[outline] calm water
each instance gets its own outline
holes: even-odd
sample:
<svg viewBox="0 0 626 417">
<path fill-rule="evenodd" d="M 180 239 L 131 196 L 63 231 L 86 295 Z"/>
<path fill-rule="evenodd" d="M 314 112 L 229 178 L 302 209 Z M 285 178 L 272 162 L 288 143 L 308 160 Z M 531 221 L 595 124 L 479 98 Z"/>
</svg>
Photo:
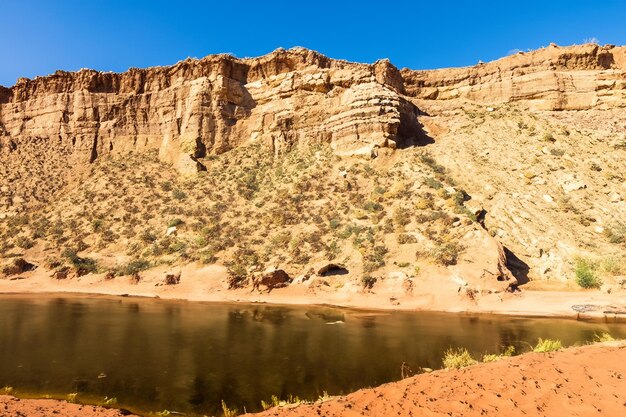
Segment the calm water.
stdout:
<svg viewBox="0 0 626 417">
<path fill-rule="evenodd" d="M 437 368 L 441 366 L 442 352 L 452 346 L 466 347 L 474 353 L 497 352 L 509 344 L 525 350 L 539 338 L 558 338 L 568 345 L 591 340 L 596 332 L 609 332 L 615 336 L 626 337 L 626 325 L 580 322 L 571 320 L 460 316 L 430 313 L 395 313 L 375 314 L 328 308 L 303 308 L 173 302 L 151 300 L 68 298 L 35 298 L 0 296 L 0 386 L 12 386 L 19 392 L 63 394 L 77 392 L 86 395 L 117 397 L 119 405 L 147 411 L 172 410 L 183 412 L 214 413 L 223 398 L 229 405 L 250 411 L 259 409 L 261 400 L 268 400 L 273 394 L 285 398 L 292 394 L 308 399 L 315 399 L 325 391 L 333 396 L 399 379 L 401 364 Z"/>
</svg>

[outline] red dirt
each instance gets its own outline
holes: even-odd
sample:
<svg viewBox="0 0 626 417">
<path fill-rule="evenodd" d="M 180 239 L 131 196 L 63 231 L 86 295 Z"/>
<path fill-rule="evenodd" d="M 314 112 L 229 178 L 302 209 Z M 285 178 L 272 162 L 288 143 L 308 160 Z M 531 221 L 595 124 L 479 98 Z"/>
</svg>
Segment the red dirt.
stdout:
<svg viewBox="0 0 626 417">
<path fill-rule="evenodd" d="M 63 401 L 48 399 L 20 399 L 6 395 L 0 395 L 0 417 L 48 417 L 52 416 L 65 417 L 118 417 L 131 415 L 121 410 L 114 409 L 110 409 L 102 407 L 85 405 L 68 403 Z"/>
<path fill-rule="evenodd" d="M 364 389 L 349 395 L 321 403 L 302 405 L 292 408 L 274 408 L 257 416 L 295 417 L 342 416 L 417 416 L 421 417 L 438 416 L 471 417 L 476 416 L 556 416 L 626 416 L 626 345 L 619 346 L 587 346 L 554 353 L 531 353 L 493 363 L 477 365 L 459 370 L 439 371 L 388 384 L 372 389 Z"/>
</svg>

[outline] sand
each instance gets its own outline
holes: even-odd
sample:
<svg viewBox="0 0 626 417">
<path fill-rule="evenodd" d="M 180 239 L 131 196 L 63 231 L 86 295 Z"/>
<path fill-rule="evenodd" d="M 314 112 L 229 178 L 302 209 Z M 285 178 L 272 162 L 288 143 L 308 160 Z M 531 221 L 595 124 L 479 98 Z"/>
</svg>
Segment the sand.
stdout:
<svg viewBox="0 0 626 417">
<path fill-rule="evenodd" d="M 478 313 L 533 316 L 583 318 L 599 318 L 626 322 L 626 290 L 617 290 L 607 293 L 596 290 L 540 291 L 495 292 L 485 289 L 471 297 L 457 284 L 451 281 L 445 281 L 440 277 L 423 277 L 416 281 L 411 293 L 407 294 L 398 283 L 387 281 L 377 283 L 371 291 L 366 291 L 355 283 L 344 284 L 341 277 L 325 279 L 329 285 L 316 284 L 311 281 L 292 284 L 288 287 L 263 293 L 249 289 L 229 290 L 225 287 L 225 268 L 216 265 L 203 267 L 189 265 L 171 270 L 161 267 L 142 273 L 142 280 L 136 285 L 127 276 L 105 281 L 103 274 L 60 280 L 50 278 L 51 273 L 40 268 L 22 275 L 19 279 L 0 279 L 0 293 L 26 294 L 47 293 L 120 295 L 195 301 L 266 303 L 286 305 L 328 305 L 377 310 L 435 311 L 459 313 Z M 162 285 L 166 272 L 183 274 L 179 285 Z"/>
<path fill-rule="evenodd" d="M 444 370 L 418 376 L 370 389 L 364 389 L 346 396 L 311 405 L 301 405 L 294 408 L 276 408 L 263 412 L 260 416 L 297 417 L 408 416 L 448 416 L 463 417 L 486 416 L 556 416 L 626 416 L 626 343 L 613 345 L 589 346 L 569 349 L 555 353 L 530 353 L 493 363 L 481 364 L 458 370 Z"/>
<path fill-rule="evenodd" d="M 20 399 L 7 395 L 0 395 L 0 417 L 48 417 L 52 416 L 67 417 L 116 417 L 132 415 L 126 411 L 95 406 L 67 403 L 69 402 L 47 399 Z"/>
</svg>

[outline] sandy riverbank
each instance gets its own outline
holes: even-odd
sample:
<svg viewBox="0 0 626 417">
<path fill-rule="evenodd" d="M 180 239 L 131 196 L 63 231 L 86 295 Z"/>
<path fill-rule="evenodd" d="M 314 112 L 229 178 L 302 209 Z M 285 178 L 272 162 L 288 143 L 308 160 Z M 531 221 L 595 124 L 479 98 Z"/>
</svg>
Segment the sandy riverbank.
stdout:
<svg viewBox="0 0 626 417">
<path fill-rule="evenodd" d="M 530 353 L 492 363 L 480 364 L 458 370 L 441 370 L 368 389 L 363 389 L 348 395 L 314 403 L 274 408 L 256 415 L 270 417 L 312 417 L 391 416 L 453 416 L 463 417 L 486 416 L 524 416 L 535 415 L 559 417 L 564 416 L 617 416 L 626 413 L 626 403 L 623 395 L 626 389 L 626 342 L 622 341 L 572 348 L 550 353 Z M 0 417 L 18 416 L 39 417 L 58 415 L 69 417 L 116 417 L 129 414 L 123 411 L 68 403 L 56 400 L 23 400 L 0 394 Z"/>
<path fill-rule="evenodd" d="M 119 417 L 131 414 L 122 410 L 112 409 L 95 406 L 69 403 L 64 401 L 49 399 L 21 399 L 7 395 L 0 395 L 0 417 L 48 417 L 52 416 L 69 417 Z"/>
<path fill-rule="evenodd" d="M 463 417 L 486 416 L 619 416 L 626 414 L 626 346 L 624 342 L 574 348 L 552 353 L 530 353 L 493 363 L 481 364 L 458 370 L 444 370 L 418 376 L 370 389 L 363 389 L 352 394 L 325 402 L 288 408 L 274 408 L 259 415 L 270 417 L 310 417 L 393 416 L 448 416 Z"/>
<path fill-rule="evenodd" d="M 189 265 L 173 271 L 161 267 L 142 273 L 142 280 L 135 285 L 127 276 L 106 281 L 102 275 L 90 275 L 78 278 L 59 280 L 50 277 L 50 272 L 40 269 L 24 274 L 18 279 L 0 279 L 0 293 L 41 293 L 96 294 L 115 296 L 132 296 L 195 301 L 265 303 L 289 305 L 330 305 L 355 308 L 389 310 L 437 311 L 459 313 L 478 313 L 512 315 L 581 318 L 602 318 L 626 322 L 626 291 L 622 290 L 606 293 L 596 290 L 580 291 L 538 291 L 522 290 L 515 292 L 495 292 L 485 289 L 471 295 L 456 283 L 449 281 L 442 282 L 439 278 L 424 278 L 417 281 L 409 293 L 399 283 L 388 281 L 378 283 L 371 291 L 364 291 L 359 285 L 341 282 L 339 278 L 292 284 L 286 288 L 276 289 L 268 293 L 248 289 L 228 290 L 225 284 L 225 270 L 220 266 L 197 267 Z M 179 285 L 163 285 L 163 278 L 166 272 L 181 273 L 182 277 Z"/>
</svg>

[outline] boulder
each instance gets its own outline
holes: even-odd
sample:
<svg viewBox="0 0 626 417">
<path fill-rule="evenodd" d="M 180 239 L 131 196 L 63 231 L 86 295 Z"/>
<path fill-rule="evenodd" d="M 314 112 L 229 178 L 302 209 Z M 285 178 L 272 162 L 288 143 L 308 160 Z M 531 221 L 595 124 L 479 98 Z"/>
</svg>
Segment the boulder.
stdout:
<svg viewBox="0 0 626 417">
<path fill-rule="evenodd" d="M 255 289 L 260 291 L 260 286 L 265 286 L 268 293 L 277 288 L 281 288 L 286 286 L 292 282 L 292 278 L 282 269 L 277 269 L 273 270 L 267 271 L 260 275 L 253 277 L 253 292 Z"/>
</svg>

